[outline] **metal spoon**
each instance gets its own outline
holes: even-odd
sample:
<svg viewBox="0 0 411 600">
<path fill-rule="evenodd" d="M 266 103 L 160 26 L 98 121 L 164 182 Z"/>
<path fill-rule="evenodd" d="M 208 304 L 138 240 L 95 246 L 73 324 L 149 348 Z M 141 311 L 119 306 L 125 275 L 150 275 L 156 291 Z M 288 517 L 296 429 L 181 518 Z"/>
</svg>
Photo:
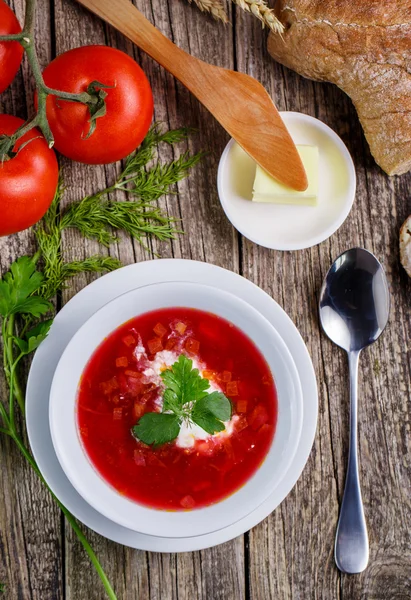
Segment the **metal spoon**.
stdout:
<svg viewBox="0 0 411 600">
<path fill-rule="evenodd" d="M 360 351 L 375 342 L 384 329 L 388 321 L 390 300 L 386 277 L 382 266 L 372 253 L 360 248 L 353 248 L 339 256 L 328 271 L 321 290 L 319 307 L 320 319 L 323 330 L 331 340 L 347 352 L 350 375 L 350 441 L 347 473 L 335 544 L 335 560 L 338 568 L 345 573 L 361 573 L 368 565 L 369 548 L 367 530 L 362 502 L 358 469 L 357 442 L 358 368 Z"/>
</svg>

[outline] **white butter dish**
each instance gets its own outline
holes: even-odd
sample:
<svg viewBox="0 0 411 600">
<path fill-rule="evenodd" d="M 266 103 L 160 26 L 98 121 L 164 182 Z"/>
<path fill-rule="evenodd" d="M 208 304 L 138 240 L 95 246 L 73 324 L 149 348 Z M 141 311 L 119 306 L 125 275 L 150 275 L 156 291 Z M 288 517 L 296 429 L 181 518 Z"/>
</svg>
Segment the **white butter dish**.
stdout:
<svg viewBox="0 0 411 600">
<path fill-rule="evenodd" d="M 315 206 L 258 202 L 252 201 L 256 164 L 241 148 L 234 140 L 230 140 L 221 157 L 218 172 L 218 192 L 223 209 L 234 227 L 243 235 L 255 243 L 268 248 L 280 250 L 297 250 L 313 246 L 325 240 L 341 226 L 349 214 L 354 200 L 356 187 L 356 176 L 352 159 L 344 143 L 332 129 L 318 119 L 301 113 L 291 112 L 280 112 L 283 119 L 296 145 L 318 146 L 319 162 L 318 199 Z"/>
</svg>

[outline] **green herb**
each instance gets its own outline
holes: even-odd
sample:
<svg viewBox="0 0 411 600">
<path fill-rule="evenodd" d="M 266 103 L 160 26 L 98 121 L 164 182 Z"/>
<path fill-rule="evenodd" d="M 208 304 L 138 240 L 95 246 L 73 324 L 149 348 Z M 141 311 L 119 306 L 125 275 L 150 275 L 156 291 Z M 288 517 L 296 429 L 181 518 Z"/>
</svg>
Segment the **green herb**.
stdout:
<svg viewBox="0 0 411 600">
<path fill-rule="evenodd" d="M 225 428 L 223 421 L 228 421 L 231 417 L 231 404 L 222 392 L 214 392 L 195 403 L 192 410 L 191 417 L 193 421 L 209 433 L 213 433 L 224 430 Z"/>
<path fill-rule="evenodd" d="M 4 593 L 5 591 L 5 584 L 1 583 L 0 584 L 0 593 Z"/>
<path fill-rule="evenodd" d="M 135 435 L 142 441 L 147 444 L 157 446 L 172 441 L 178 436 L 180 429 L 180 420 L 177 414 L 159 413 L 150 412 L 145 414 L 140 420 L 133 430 Z"/>
<path fill-rule="evenodd" d="M 61 240 L 62 232 L 65 228 L 61 222 L 61 214 L 59 210 L 59 205 L 64 189 L 60 181 L 53 203 L 34 233 L 39 247 L 39 253 L 42 258 L 44 279 L 41 289 L 41 293 L 45 299 L 52 299 L 58 291 L 65 287 L 68 280 L 78 274 L 90 272 L 95 273 L 105 273 L 119 268 L 122 264 L 118 259 L 108 256 L 96 255 L 80 260 L 65 262 L 61 253 Z"/>
<path fill-rule="evenodd" d="M 3 349 L 3 366 L 9 388 L 8 409 L 0 399 L 0 433 L 7 435 L 15 442 L 23 455 L 54 498 L 82 544 L 103 583 L 108 598 L 116 600 L 116 596 L 94 552 L 73 516 L 59 501 L 47 486 L 34 459 L 25 445 L 15 417 L 15 401 L 24 417 L 25 397 L 20 381 L 19 366 L 22 360 L 36 350 L 47 335 L 53 319 L 42 320 L 54 307 L 49 301 L 67 285 L 67 281 L 77 274 L 87 272 L 102 273 L 118 268 L 122 264 L 115 258 L 104 255 L 96 255 L 77 261 L 65 262 L 61 252 L 62 232 L 68 228 L 75 228 L 86 237 L 94 239 L 107 246 L 115 239 L 115 232 L 121 230 L 126 231 L 141 244 L 148 233 L 162 240 L 173 238 L 178 233 L 174 221 L 150 203 L 165 193 L 172 193 L 174 184 L 187 175 L 188 171 L 201 158 L 201 154 L 190 156 L 185 154 L 167 164 L 148 166 L 155 156 L 157 145 L 162 142 L 173 145 L 186 139 L 190 130 L 185 129 L 163 132 L 159 125 L 154 125 L 137 152 L 127 159 L 124 170 L 112 186 L 91 195 L 61 211 L 60 202 L 64 189 L 59 185 L 54 201 L 42 221 L 35 230 L 38 250 L 34 257 L 25 256 L 16 260 L 0 281 L 0 314 Z M 156 444 L 176 438 L 179 428 L 179 417 L 171 413 L 161 413 L 150 418 L 155 421 L 162 417 L 162 438 L 158 437 L 156 424 L 146 435 Z M 134 198 L 130 201 L 115 202 L 108 199 L 108 195 L 119 190 Z M 0 592 L 5 591 L 0 583 Z"/>
<path fill-rule="evenodd" d="M 173 146 L 185 140 L 191 130 L 184 128 L 164 132 L 159 124 L 154 124 L 138 150 L 127 159 L 124 169 L 112 185 L 69 205 L 66 209 L 60 211 L 59 205 L 64 189 L 60 182 L 54 201 L 36 231 L 37 242 L 44 262 L 43 270 L 45 277 L 42 293 L 46 300 L 54 297 L 58 290 L 63 289 L 68 280 L 79 273 L 91 272 L 102 273 L 114 270 L 121 266 L 121 262 L 111 256 L 96 255 L 80 261 L 64 262 L 61 252 L 61 237 L 64 230 L 75 227 L 84 237 L 96 240 L 107 247 L 117 239 L 115 232 L 125 231 L 146 249 L 145 236 L 151 235 L 162 241 L 175 238 L 175 234 L 182 233 L 176 226 L 175 220 L 162 212 L 153 202 L 166 193 L 174 193 L 173 185 L 186 176 L 189 170 L 199 162 L 204 153 L 192 155 L 185 153 L 176 159 L 164 164 L 160 163 L 148 166 L 154 159 L 158 145 L 164 143 Z M 108 198 L 119 191 L 126 193 L 134 200 L 112 201 Z"/>
<path fill-rule="evenodd" d="M 43 275 L 36 270 L 36 264 L 35 259 L 25 256 L 18 259 L 11 265 L 10 272 L 6 274 L 0 282 L 0 315 L 6 318 L 13 314 L 19 313 L 28 314 L 38 317 L 47 312 L 51 307 L 50 303 L 43 298 L 32 294 L 38 290 L 43 280 Z"/>
<path fill-rule="evenodd" d="M 43 322 L 39 323 L 34 327 L 24 334 L 24 338 L 14 338 L 14 340 L 23 355 L 30 354 L 38 348 L 42 341 L 44 341 L 47 336 L 52 324 L 53 320 L 54 319 L 50 319 Z"/>
<path fill-rule="evenodd" d="M 231 417 L 232 411 L 231 403 L 222 392 L 207 392 L 210 386 L 209 381 L 200 375 L 198 369 L 193 368 L 192 360 L 181 354 L 171 368 L 164 371 L 161 376 L 166 387 L 163 394 L 163 408 L 161 413 L 149 412 L 142 416 L 133 430 L 133 434 L 144 443 L 157 446 L 174 440 L 178 435 L 183 421 L 197 424 L 210 434 L 225 430 L 224 421 L 228 421 Z"/>
</svg>

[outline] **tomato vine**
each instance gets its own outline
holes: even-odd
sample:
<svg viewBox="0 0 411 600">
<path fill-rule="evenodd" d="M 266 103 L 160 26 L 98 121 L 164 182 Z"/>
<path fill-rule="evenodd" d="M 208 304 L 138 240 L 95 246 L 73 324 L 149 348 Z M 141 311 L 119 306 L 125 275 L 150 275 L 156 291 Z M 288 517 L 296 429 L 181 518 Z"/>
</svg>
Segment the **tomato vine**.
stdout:
<svg viewBox="0 0 411 600">
<path fill-rule="evenodd" d="M 14 156 L 14 148 L 17 141 L 29 131 L 36 127 L 42 131 L 50 149 L 54 144 L 54 138 L 47 119 L 46 110 L 47 96 L 52 95 L 62 100 L 84 104 L 88 107 L 90 114 L 90 135 L 94 131 L 96 119 L 105 114 L 105 98 L 107 94 L 103 89 L 107 87 L 102 83 L 95 81 L 88 86 L 87 91 L 79 93 L 72 93 L 58 90 L 51 88 L 45 84 L 37 54 L 34 37 L 37 0 L 26 0 L 25 18 L 23 30 L 19 33 L 4 35 L 0 35 L 0 42 L 19 42 L 25 51 L 34 76 L 37 92 L 37 111 L 34 117 L 27 121 L 11 135 L 0 134 L 0 160 L 3 161 Z"/>
</svg>

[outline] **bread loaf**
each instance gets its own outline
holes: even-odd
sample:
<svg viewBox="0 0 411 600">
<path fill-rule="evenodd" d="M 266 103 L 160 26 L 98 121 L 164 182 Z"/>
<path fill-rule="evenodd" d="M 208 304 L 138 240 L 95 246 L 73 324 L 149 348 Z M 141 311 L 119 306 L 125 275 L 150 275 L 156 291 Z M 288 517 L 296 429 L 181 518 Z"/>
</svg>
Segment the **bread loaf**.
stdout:
<svg viewBox="0 0 411 600">
<path fill-rule="evenodd" d="M 283 37 L 270 33 L 267 49 L 276 60 L 304 76 L 314 80 L 334 82 L 351 97 L 357 111 L 373 156 L 382 169 L 390 175 L 403 173 L 411 169 L 411 0 L 277 0 L 275 12 L 285 27 Z"/>
</svg>

